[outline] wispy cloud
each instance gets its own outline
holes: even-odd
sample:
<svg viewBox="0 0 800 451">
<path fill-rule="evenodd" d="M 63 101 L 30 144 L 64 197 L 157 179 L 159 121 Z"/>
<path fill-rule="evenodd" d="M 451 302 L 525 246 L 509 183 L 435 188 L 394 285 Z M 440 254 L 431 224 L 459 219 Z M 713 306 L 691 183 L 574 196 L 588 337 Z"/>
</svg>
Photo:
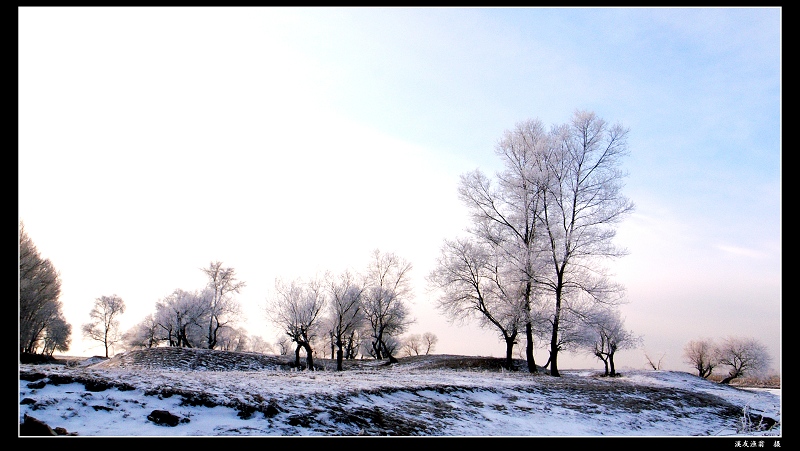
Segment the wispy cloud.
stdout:
<svg viewBox="0 0 800 451">
<path fill-rule="evenodd" d="M 733 246 L 721 244 L 717 244 L 716 248 L 725 252 L 736 255 L 741 256 L 760 259 L 768 257 L 768 254 L 764 252 L 743 247 Z"/>
</svg>

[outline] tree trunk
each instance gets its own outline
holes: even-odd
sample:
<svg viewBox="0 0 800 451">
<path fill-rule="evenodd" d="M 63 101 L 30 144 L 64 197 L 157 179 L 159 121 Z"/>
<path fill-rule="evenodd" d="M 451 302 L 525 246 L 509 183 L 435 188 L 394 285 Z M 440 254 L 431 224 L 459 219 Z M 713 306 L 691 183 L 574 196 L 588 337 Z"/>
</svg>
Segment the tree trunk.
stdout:
<svg viewBox="0 0 800 451">
<path fill-rule="evenodd" d="M 506 352 L 505 367 L 510 370 L 513 369 L 513 349 L 515 342 L 515 335 L 513 336 L 508 336 L 505 338 L 506 344 Z"/>
<path fill-rule="evenodd" d="M 307 369 L 311 371 L 315 370 L 314 369 L 313 362 L 313 353 L 311 348 L 310 346 L 307 342 L 303 344 L 303 346 L 306 351 L 307 355 L 306 359 L 307 361 Z"/>
<path fill-rule="evenodd" d="M 531 373 L 537 373 L 537 370 L 534 358 L 533 349 L 534 347 L 532 329 L 532 325 L 529 321 L 526 324 L 526 338 L 527 342 L 526 349 L 526 356 L 528 371 Z"/>
<path fill-rule="evenodd" d="M 610 366 L 610 376 L 615 378 L 616 374 L 613 358 L 613 354 L 614 353 L 610 354 L 608 358 Z"/>
<path fill-rule="evenodd" d="M 550 347 L 550 358 L 551 368 L 550 372 L 551 376 L 559 377 L 560 375 L 557 364 L 558 342 L 558 338 L 561 302 L 561 289 L 563 282 L 563 275 L 559 272 L 558 277 L 556 293 L 556 306 L 553 321 L 553 326 Z"/>
<path fill-rule="evenodd" d="M 301 347 L 299 343 L 298 342 L 295 352 L 295 367 L 299 368 L 300 366 L 300 353 Z"/>
<path fill-rule="evenodd" d="M 398 360 L 393 356 L 388 348 L 382 340 L 380 343 L 380 347 L 383 349 L 384 353 L 389 360 L 390 365 L 391 364 L 398 363 Z"/>
<path fill-rule="evenodd" d="M 343 371 L 343 352 L 340 347 L 340 349 L 336 351 L 337 371 Z"/>
</svg>

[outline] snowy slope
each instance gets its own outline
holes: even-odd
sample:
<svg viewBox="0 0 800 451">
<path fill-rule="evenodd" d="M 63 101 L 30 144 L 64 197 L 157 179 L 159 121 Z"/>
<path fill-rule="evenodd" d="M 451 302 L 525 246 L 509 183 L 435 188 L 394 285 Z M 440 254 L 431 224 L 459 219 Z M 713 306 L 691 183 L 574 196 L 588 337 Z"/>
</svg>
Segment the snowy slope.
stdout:
<svg viewBox="0 0 800 451">
<path fill-rule="evenodd" d="M 561 377 L 498 369 L 495 360 L 461 356 L 425 356 L 405 358 L 393 366 L 377 361 L 351 361 L 344 372 L 335 372 L 332 361 L 320 360 L 318 371 L 298 371 L 286 366 L 286 357 L 199 350 L 161 348 L 120 355 L 108 360 L 87 360 L 75 365 L 20 365 L 20 424 L 27 415 L 79 436 L 350 436 L 362 435 L 435 436 L 649 437 L 656 436 L 781 436 L 780 424 L 760 432 L 749 419 L 766 417 L 780 422 L 781 402 L 779 390 L 748 390 L 725 386 L 682 372 L 636 370 L 615 378 L 600 377 L 593 371 L 566 370 Z M 176 426 L 159 425 L 147 417 L 155 410 L 167 411 L 181 419 Z"/>
</svg>

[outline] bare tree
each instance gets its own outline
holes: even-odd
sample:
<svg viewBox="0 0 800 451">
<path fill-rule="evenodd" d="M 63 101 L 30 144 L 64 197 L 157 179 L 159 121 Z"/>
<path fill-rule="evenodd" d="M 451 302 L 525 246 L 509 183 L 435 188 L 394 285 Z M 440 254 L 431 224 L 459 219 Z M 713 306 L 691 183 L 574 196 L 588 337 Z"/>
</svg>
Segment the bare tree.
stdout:
<svg viewBox="0 0 800 451">
<path fill-rule="evenodd" d="M 319 279 L 306 282 L 295 280 L 288 284 L 276 278 L 275 287 L 275 295 L 267 301 L 266 317 L 277 327 L 281 329 L 292 342 L 296 343 L 295 356 L 295 366 L 300 368 L 300 353 L 301 349 L 305 350 L 308 369 L 314 371 L 312 344 L 318 333 L 322 314 L 327 302 L 322 283 Z"/>
<path fill-rule="evenodd" d="M 409 356 L 420 355 L 423 351 L 423 344 L 421 335 L 417 334 L 410 334 L 404 338 L 401 348 L 405 356 Z"/>
<path fill-rule="evenodd" d="M 662 363 L 664 356 L 665 358 L 665 353 L 662 353 L 658 360 L 656 361 L 652 359 L 647 351 L 645 351 L 644 354 L 649 366 L 654 370 L 661 370 Z"/>
<path fill-rule="evenodd" d="M 438 342 L 438 337 L 434 333 L 430 332 L 426 332 L 422 334 L 422 339 L 424 350 L 424 355 L 428 355 L 434 351 L 435 347 Z"/>
<path fill-rule="evenodd" d="M 766 347 L 761 343 L 755 339 L 751 338 L 733 337 L 728 337 L 722 342 L 718 348 L 718 357 L 720 365 L 729 367 L 729 374 L 720 382 L 723 384 L 729 384 L 731 380 L 740 377 L 765 371 L 771 360 Z"/>
<path fill-rule="evenodd" d="M 221 262 L 216 261 L 210 263 L 208 268 L 201 269 L 209 278 L 207 289 L 211 292 L 208 299 L 209 305 L 207 309 L 208 316 L 207 321 L 207 333 L 206 340 L 208 349 L 214 349 L 217 345 L 217 335 L 220 329 L 228 324 L 240 311 L 239 305 L 232 297 L 232 293 L 239 293 L 241 289 L 245 287 L 245 282 L 237 280 L 234 268 L 223 267 Z"/>
<path fill-rule="evenodd" d="M 613 226 L 633 209 L 633 204 L 621 194 L 622 180 L 625 174 L 619 169 L 622 157 L 628 154 L 627 138 L 628 130 L 620 125 L 611 126 L 591 112 L 576 111 L 569 124 L 554 128 L 551 133 L 553 141 L 548 152 L 544 153 L 542 161 L 547 182 L 546 189 L 542 190 L 542 208 L 540 217 L 546 231 L 546 245 L 550 270 L 537 276 L 537 281 L 553 295 L 552 328 L 550 343 L 550 375 L 559 376 L 557 361 L 561 318 L 565 293 L 570 290 L 580 290 L 602 302 L 612 303 L 615 298 L 620 299 L 624 290 L 621 286 L 609 282 L 603 268 L 597 265 L 599 259 L 618 257 L 627 253 L 611 244 L 616 232 Z"/>
<path fill-rule="evenodd" d="M 702 378 L 708 378 L 712 373 L 714 369 L 719 363 L 716 345 L 712 339 L 705 339 L 693 340 L 687 343 L 684 348 L 684 355 L 686 362 L 693 366 L 698 372 L 698 376 Z"/>
<path fill-rule="evenodd" d="M 280 334 L 277 338 L 274 345 L 279 355 L 288 355 L 289 351 L 290 351 L 292 342 L 290 338 L 283 334 Z"/>
<path fill-rule="evenodd" d="M 58 334 L 59 342 L 54 335 L 47 338 L 48 329 L 52 332 L 60 329 L 57 325 L 64 322 L 61 302 L 59 298 L 61 291 L 61 283 L 60 276 L 49 259 L 43 258 L 30 237 L 24 229 L 24 224 L 20 222 L 19 235 L 19 350 L 23 353 L 35 353 L 39 350 L 45 351 L 45 340 L 49 342 L 48 348 L 53 349 L 57 347 L 65 351 L 69 348 L 69 335 Z"/>
<path fill-rule="evenodd" d="M 352 360 L 357 358 L 360 353 L 360 351 L 365 340 L 365 333 L 363 328 L 351 331 L 349 335 L 346 337 L 344 347 L 344 359 Z"/>
<path fill-rule="evenodd" d="M 508 288 L 503 273 L 500 268 L 501 259 L 491 252 L 490 246 L 471 239 L 460 238 L 455 240 L 445 240 L 435 267 L 427 277 L 430 285 L 440 291 L 441 295 L 436 300 L 436 306 L 452 323 L 461 324 L 476 317 L 482 327 L 496 329 L 506 346 L 506 367 L 511 369 L 513 362 L 513 348 L 516 343 L 520 329 L 525 326 L 526 314 L 523 305 L 524 301 L 517 293 L 520 285 L 512 282 Z"/>
<path fill-rule="evenodd" d="M 82 326 L 83 337 L 100 342 L 104 347 L 105 353 L 105 357 L 109 358 L 109 349 L 115 344 L 121 341 L 122 337 L 119 327 L 119 322 L 118 317 L 125 312 L 125 305 L 123 300 L 115 294 L 110 296 L 102 296 L 95 299 L 94 305 L 89 315 L 91 320 Z"/>
<path fill-rule="evenodd" d="M 345 271 L 336 279 L 329 279 L 328 288 L 330 294 L 329 315 L 331 344 L 335 348 L 337 371 L 343 371 L 343 361 L 348 337 L 353 336 L 354 332 L 363 327 L 366 321 L 365 311 L 363 303 L 363 296 L 365 289 L 363 283 L 359 283 L 349 271 Z"/>
<path fill-rule="evenodd" d="M 365 313 L 372 337 L 371 343 L 372 349 L 371 355 L 378 359 L 388 358 L 390 363 L 397 363 L 396 358 L 392 355 L 393 349 L 397 348 L 397 339 L 407 328 L 413 322 L 406 301 L 411 295 L 409 276 L 412 267 L 410 263 L 392 253 L 385 253 L 375 250 L 367 270 L 366 281 L 366 289 L 363 296 Z"/>
</svg>

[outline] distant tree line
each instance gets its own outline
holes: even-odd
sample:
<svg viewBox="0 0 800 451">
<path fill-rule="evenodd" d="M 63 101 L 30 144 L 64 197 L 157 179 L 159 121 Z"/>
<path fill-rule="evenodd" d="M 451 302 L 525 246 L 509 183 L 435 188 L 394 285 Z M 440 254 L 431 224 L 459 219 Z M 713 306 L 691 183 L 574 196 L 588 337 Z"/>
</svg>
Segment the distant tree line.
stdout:
<svg viewBox="0 0 800 451">
<path fill-rule="evenodd" d="M 326 344 L 330 346 L 331 358 L 337 360 L 337 369 L 343 369 L 343 360 L 366 356 L 396 362 L 396 353 L 416 354 L 432 352 L 438 340 L 434 334 L 412 335 L 406 340 L 401 336 L 413 321 L 407 303 L 411 293 L 408 276 L 412 264 L 393 254 L 384 254 L 376 250 L 363 276 L 347 270 L 335 276 L 328 273 L 313 279 L 298 279 L 287 282 L 277 277 L 274 292 L 267 300 L 266 318 L 282 332 L 273 345 L 259 336 L 250 336 L 245 329 L 238 327 L 241 316 L 241 307 L 235 297 L 246 284 L 237 278 L 235 270 L 217 261 L 202 269 L 209 279 L 202 290 L 188 291 L 179 288 L 156 302 L 155 311 L 125 333 L 122 340 L 128 349 L 166 346 L 286 354 L 293 352 L 295 367 L 314 368 L 313 356 L 323 354 Z M 99 327 L 94 335 L 103 336 Z M 301 356 L 305 356 L 306 364 L 301 365 Z"/>
</svg>

